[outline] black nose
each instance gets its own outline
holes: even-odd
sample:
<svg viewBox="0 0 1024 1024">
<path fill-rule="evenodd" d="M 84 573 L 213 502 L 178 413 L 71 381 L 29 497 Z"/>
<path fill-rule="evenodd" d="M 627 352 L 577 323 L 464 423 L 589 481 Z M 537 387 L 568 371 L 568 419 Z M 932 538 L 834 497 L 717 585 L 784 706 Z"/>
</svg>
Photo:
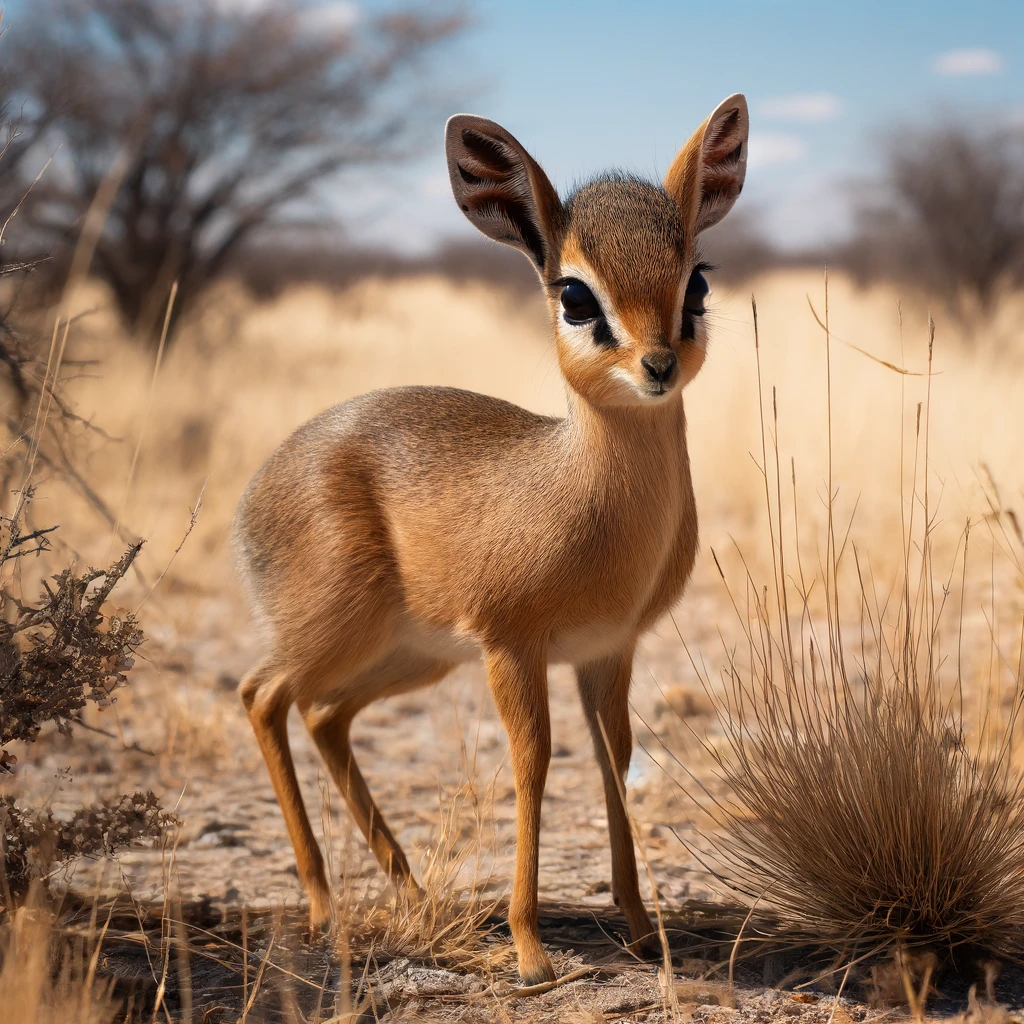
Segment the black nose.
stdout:
<svg viewBox="0 0 1024 1024">
<path fill-rule="evenodd" d="M 665 383 L 670 379 L 676 367 L 677 359 L 673 351 L 666 349 L 660 349 L 642 356 L 641 362 L 651 379 L 659 383 Z"/>
</svg>

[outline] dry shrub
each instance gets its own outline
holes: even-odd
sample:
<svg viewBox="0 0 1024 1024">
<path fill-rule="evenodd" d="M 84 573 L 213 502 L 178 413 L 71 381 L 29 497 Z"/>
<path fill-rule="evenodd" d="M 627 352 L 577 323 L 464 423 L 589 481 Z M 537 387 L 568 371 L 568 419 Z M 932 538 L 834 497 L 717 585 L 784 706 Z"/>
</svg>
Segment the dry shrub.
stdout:
<svg viewBox="0 0 1024 1024">
<path fill-rule="evenodd" d="M 914 128 L 904 124 L 881 139 L 881 173 L 875 180 L 862 183 L 855 210 L 855 236 L 849 247 L 848 262 L 864 276 L 875 275 L 927 289 L 965 319 L 988 312 L 1002 288 L 1019 286 L 1024 277 L 1024 131 L 1007 125 L 951 116 Z"/>
<path fill-rule="evenodd" d="M 10 770 L 17 758 L 3 747 L 13 741 L 34 741 L 45 722 L 53 722 L 61 733 L 69 736 L 80 711 L 90 701 L 102 706 L 109 704 L 113 690 L 125 681 L 144 636 L 132 614 L 104 616 L 101 608 L 116 584 L 123 578 L 143 545 L 133 544 L 121 559 L 105 571 L 91 568 L 79 576 L 67 569 L 54 576 L 55 588 L 44 583 L 44 592 L 38 604 L 28 607 L 7 591 L 3 597 L 18 610 L 14 622 L 0 621 L 0 769 Z M 9 522 L 8 549 L 0 554 L 0 566 L 10 555 L 10 548 L 19 544 L 17 520 Z"/>
<path fill-rule="evenodd" d="M 137 792 L 107 799 L 76 810 L 65 820 L 56 819 L 50 810 L 39 811 L 18 807 L 13 796 L 0 797 L 0 821 L 4 842 L 3 870 L 6 891 L 3 895 L 4 903 L 25 894 L 32 879 L 44 877 L 55 868 L 82 857 L 109 856 L 142 840 L 158 838 L 177 820 L 163 810 L 153 792 Z"/>
<path fill-rule="evenodd" d="M 965 643 L 962 588 L 958 614 L 950 614 L 967 573 L 970 527 L 949 566 L 939 570 L 930 541 L 938 517 L 929 492 L 928 424 L 931 416 L 929 376 L 906 452 L 913 483 L 900 502 L 905 514 L 902 563 L 894 580 L 878 582 L 864 553 L 845 538 L 829 462 L 827 521 L 816 574 L 808 574 L 795 535 L 784 534 L 781 496 L 794 471 L 781 473 L 779 453 L 767 439 L 778 436 L 778 408 L 766 401 L 771 421 L 763 424 L 761 464 L 775 573 L 768 586 L 758 585 L 747 567 L 746 602 L 726 582 L 746 643 L 729 654 L 718 718 L 721 736 L 705 743 L 730 793 L 695 797 L 722 829 L 705 836 L 704 857 L 721 880 L 756 903 L 777 913 L 787 928 L 852 958 L 884 950 L 929 949 L 961 965 L 981 952 L 1020 959 L 1024 952 L 1024 783 L 1014 764 L 1014 736 L 1024 683 L 1019 652 L 1000 652 L 1015 697 L 1003 722 L 987 708 L 976 722 L 966 719 L 961 647 Z M 822 436 L 832 434 L 831 394 Z M 987 625 L 984 645 L 996 645 Z M 928 338 L 929 375 L 933 340 Z"/>
<path fill-rule="evenodd" d="M 62 734 L 69 736 L 87 702 L 109 705 L 114 689 L 124 682 L 144 637 L 131 614 L 105 616 L 101 609 L 113 588 L 127 572 L 142 544 L 135 544 L 108 570 L 90 569 L 80 576 L 67 569 L 53 577 L 56 587 L 46 586 L 39 604 L 28 607 L 4 589 L 5 603 L 18 609 L 13 623 L 0 619 L 0 770 L 12 772 L 17 759 L 5 746 L 13 741 L 34 742 L 45 724 L 51 721 Z M 0 799 L 0 833 L 3 845 L 3 886 L 0 896 L 5 907 L 24 895 L 32 878 L 45 878 L 55 869 L 78 858 L 108 855 L 141 839 L 158 838 L 175 820 L 163 812 L 153 792 L 138 792 L 77 809 L 67 820 L 56 820 L 49 810 L 33 810 L 17 806 L 12 796 Z M 17 515 L 8 522 L 7 544 L 0 552 L 0 568 L 20 546 Z"/>
<path fill-rule="evenodd" d="M 133 614 L 112 613 L 103 609 L 112 592 L 132 566 L 143 544 L 134 541 L 122 557 L 107 569 L 90 568 L 80 574 L 67 567 L 42 583 L 42 595 L 32 603 L 24 601 L 26 556 L 43 556 L 56 526 L 35 527 L 31 521 L 35 474 L 44 467 L 59 474 L 114 526 L 113 518 L 84 476 L 69 462 L 70 435 L 73 427 L 95 429 L 75 412 L 60 392 L 60 351 L 56 347 L 62 317 L 56 314 L 49 353 L 36 334 L 21 335 L 7 311 L 0 314 L 0 362 L 5 372 L 0 380 L 15 399 L 9 403 L 0 458 L 0 652 L 0 774 L 13 772 L 17 760 L 9 744 L 36 742 L 44 725 L 51 722 L 62 735 L 69 736 L 87 704 L 108 705 L 116 688 L 125 682 L 144 637 Z M 79 857 L 109 854 L 141 838 L 158 838 L 175 819 L 161 811 L 155 796 L 149 792 L 113 798 L 75 811 L 66 820 L 55 819 L 50 811 L 20 808 L 9 795 L 0 799 L 0 909 L 11 910 L 14 902 L 24 897 L 33 879 L 46 880 L 54 870 Z M 0 276 L 8 269 L 0 263 Z"/>
</svg>

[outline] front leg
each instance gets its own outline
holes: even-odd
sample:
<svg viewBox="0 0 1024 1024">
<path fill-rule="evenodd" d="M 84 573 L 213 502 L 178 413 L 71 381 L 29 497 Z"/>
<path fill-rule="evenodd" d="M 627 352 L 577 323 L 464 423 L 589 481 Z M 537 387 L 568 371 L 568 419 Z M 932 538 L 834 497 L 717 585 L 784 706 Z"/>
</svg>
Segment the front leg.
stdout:
<svg viewBox="0 0 1024 1024">
<path fill-rule="evenodd" d="M 644 954 L 655 954 L 658 950 L 654 927 L 640 895 L 631 823 L 621 794 L 632 751 L 632 737 L 629 718 L 628 698 L 632 666 L 633 650 L 631 646 L 628 651 L 577 668 L 577 682 L 583 708 L 591 733 L 604 784 L 611 851 L 613 898 L 625 916 L 632 940 Z"/>
<path fill-rule="evenodd" d="M 540 942 L 537 919 L 537 895 L 541 806 L 551 752 L 546 663 L 542 649 L 501 648 L 487 650 L 486 663 L 489 686 L 509 738 L 517 807 L 517 841 L 515 876 L 509 914 L 509 922 L 518 955 L 520 976 L 524 984 L 531 985 L 554 980 L 553 968 Z"/>
</svg>

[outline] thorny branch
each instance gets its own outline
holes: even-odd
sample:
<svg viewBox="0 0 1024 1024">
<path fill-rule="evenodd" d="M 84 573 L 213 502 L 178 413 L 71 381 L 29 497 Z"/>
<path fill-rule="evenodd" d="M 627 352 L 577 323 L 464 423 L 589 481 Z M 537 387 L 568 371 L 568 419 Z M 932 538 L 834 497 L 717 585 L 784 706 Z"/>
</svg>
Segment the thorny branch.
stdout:
<svg viewBox="0 0 1024 1024">
<path fill-rule="evenodd" d="M 52 578 L 55 587 L 45 583 L 40 603 L 27 607 L 6 591 L 2 596 L 19 611 L 13 622 L 0 621 L 0 770 L 9 770 L 15 759 L 5 745 L 17 740 L 34 741 L 44 723 L 53 720 L 60 732 L 69 736 L 81 710 L 90 701 L 102 706 L 109 704 L 113 691 L 124 682 L 144 637 L 132 614 L 105 616 L 101 609 L 114 586 L 124 577 L 142 546 L 140 542 L 128 548 L 120 560 L 106 570 L 91 568 L 79 576 L 68 568 Z"/>
</svg>

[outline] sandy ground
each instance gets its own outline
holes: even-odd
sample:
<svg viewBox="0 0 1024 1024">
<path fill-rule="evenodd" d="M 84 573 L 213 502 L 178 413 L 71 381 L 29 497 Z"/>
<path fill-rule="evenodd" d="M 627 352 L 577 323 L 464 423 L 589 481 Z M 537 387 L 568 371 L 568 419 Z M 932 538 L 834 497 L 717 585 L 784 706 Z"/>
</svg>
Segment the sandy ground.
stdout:
<svg viewBox="0 0 1024 1024">
<path fill-rule="evenodd" d="M 506 740 L 479 665 L 465 665 L 433 688 L 372 705 L 356 722 L 355 747 L 369 784 L 421 877 L 432 852 L 442 858 L 441 870 L 424 880 L 446 891 L 466 889 L 497 908 L 496 967 L 487 971 L 378 952 L 368 968 L 369 1021 L 545 1021 L 573 1013 L 579 1021 L 765 1021 L 796 1018 L 813 1023 L 864 1019 L 869 1010 L 857 1001 L 777 990 L 790 965 L 759 957 L 751 966 L 741 960 L 736 987 L 724 983 L 730 943 L 695 941 L 700 959 L 685 958 L 696 919 L 732 907 L 731 898 L 686 849 L 710 823 L 676 783 L 670 756 L 685 758 L 704 786 L 723 791 L 696 737 L 716 733 L 713 717 L 699 714 L 683 719 L 666 707 L 666 694 L 700 712 L 707 701 L 685 664 L 675 624 L 708 645 L 714 642 L 716 601 L 697 585 L 647 642 L 636 663 L 633 702 L 637 742 L 627 782 L 629 799 L 676 951 L 671 1006 L 655 966 L 638 963 L 621 949 L 624 927 L 611 902 L 607 825 L 602 788 L 568 668 L 550 670 L 553 753 L 544 803 L 540 866 L 541 930 L 560 977 L 597 964 L 604 968 L 543 996 L 507 1000 L 501 995 L 516 982 L 509 942 L 501 923 L 514 865 L 515 811 Z M 113 861 L 83 863 L 61 882 L 85 900 L 131 896 L 153 915 L 172 902 L 194 927 L 193 1007 L 214 1013 L 238 992 L 239 970 L 204 976 L 202 955 L 222 941 L 239 941 L 237 923 L 243 908 L 250 917 L 248 944 L 253 975 L 264 958 L 325 987 L 328 1003 L 343 984 L 336 961 L 299 938 L 304 903 L 282 817 L 233 687 L 251 659 L 255 641 L 240 603 L 221 597 L 199 601 L 202 629 L 153 641 L 116 706 L 88 720 L 120 731 L 124 744 L 81 731 L 71 740 L 48 735 L 25 755 L 14 786 L 24 801 L 50 800 L 58 813 L 88 797 L 152 787 L 183 822 L 169 848 L 128 850 Z M 386 882 L 340 805 L 300 721 L 293 715 L 290 736 L 307 805 L 330 852 L 331 875 L 341 899 L 388 900 Z M 251 1020 L 285 1020 L 289 999 L 272 970 Z M 115 938 L 104 961 L 116 975 L 148 974 L 136 947 Z M 274 953 L 265 915 L 283 912 L 293 928 Z M 219 925 L 215 944 L 195 919 L 197 905 Z M 307 1015 L 314 995 L 299 985 L 294 997 Z M 197 696 L 183 712 L 165 692 Z M 124 747 L 128 742 L 154 748 L 153 756 Z M 722 934 L 735 934 L 740 917 L 733 915 Z M 181 997 L 172 980 L 170 1004 Z M 154 708 L 171 713 L 157 722 Z M 127 933 L 138 934 L 129 916 Z"/>
<path fill-rule="evenodd" d="M 175 644 L 150 645 L 115 709 L 96 716 L 96 723 L 120 729 L 125 741 L 162 748 L 153 758 L 86 732 L 69 741 L 54 735 L 29 752 L 18 774 L 18 790 L 37 798 L 51 793 L 56 810 L 81 798 L 80 786 L 59 790 L 58 770 L 67 767 L 97 795 L 152 786 L 184 822 L 174 850 L 173 875 L 181 896 L 254 907 L 298 904 L 301 899 L 290 843 L 257 748 L 233 689 L 258 648 L 239 601 L 209 600 L 200 615 L 207 633 L 183 637 Z M 433 687 L 372 705 L 360 715 L 353 730 L 355 753 L 384 814 L 414 859 L 436 844 L 453 798 L 462 809 L 460 826 L 481 850 L 468 865 L 494 893 L 507 889 L 513 863 L 515 812 L 506 736 L 489 695 L 482 665 L 470 662 Z M 569 667 L 555 665 L 549 672 L 553 752 L 543 810 L 541 897 L 607 905 L 610 870 L 603 791 Z M 637 744 L 627 781 L 632 809 L 644 831 L 645 842 L 663 898 L 675 902 L 711 896 L 710 880 L 671 832 L 692 828 L 661 764 L 667 757 L 659 735 L 679 754 L 685 728 L 666 708 L 665 692 L 683 682 L 680 639 L 667 619 L 637 657 L 632 698 Z M 360 836 L 352 833 L 339 796 L 333 790 L 297 713 L 293 711 L 289 727 L 297 769 L 311 817 L 331 849 L 336 879 L 352 872 L 372 886 L 381 880 Z M 123 853 L 118 862 L 138 897 L 163 899 L 165 863 L 160 850 Z M 702 596 L 692 591 L 673 618 L 710 644 L 715 620 L 694 614 Z M 201 701 L 163 723 L 152 720 L 147 700 L 166 710 L 166 687 L 183 696 L 202 694 Z M 79 869 L 73 882 L 79 890 L 95 884 L 99 865 Z M 483 807 L 485 826 L 478 829 L 469 790 Z M 701 731 L 711 720 L 697 717 L 693 722 Z M 107 873 L 108 886 L 121 884 Z"/>
<path fill-rule="evenodd" d="M 239 599 L 188 597 L 188 617 L 202 624 L 179 633 L 165 629 L 172 598 L 163 604 L 164 635 L 148 644 L 131 683 L 111 709 L 89 715 L 89 722 L 120 733 L 123 743 L 81 730 L 70 740 L 50 734 L 25 752 L 13 788 L 25 802 L 51 802 L 57 814 L 89 798 L 152 787 L 183 822 L 168 848 L 127 850 L 114 861 L 81 863 L 59 883 L 86 899 L 131 896 L 143 906 L 202 905 L 225 923 L 247 913 L 290 911 L 299 920 L 305 907 L 289 840 L 262 761 L 234 690 L 257 645 Z M 637 964 L 619 949 L 625 929 L 612 904 L 604 796 L 569 668 L 556 665 L 550 672 L 553 754 L 543 808 L 540 897 L 551 924 L 541 924 L 559 975 L 611 960 L 602 976 L 584 978 L 545 997 L 508 1002 L 487 998 L 461 1005 L 460 997 L 488 991 L 497 976 L 506 987 L 515 977 L 507 936 L 500 940 L 502 969 L 483 975 L 462 969 L 450 972 L 422 957 L 412 962 L 377 956 L 370 980 L 381 1013 L 391 1004 L 416 1020 L 543 1020 L 568 1008 L 612 1014 L 592 1019 L 662 1019 L 664 996 L 655 967 Z M 424 881 L 440 890 L 472 892 L 485 903 L 493 902 L 500 922 L 514 867 L 515 809 L 506 737 L 488 693 L 481 664 L 467 664 L 432 688 L 373 705 L 360 716 L 354 730 L 354 748 L 376 798 Z M 637 743 L 628 778 L 629 799 L 666 915 L 686 918 L 688 904 L 716 898 L 712 880 L 677 837 L 693 840 L 702 818 L 660 763 L 693 747 L 692 763 L 710 788 L 718 785 L 688 725 L 703 733 L 713 720 L 699 715 L 684 721 L 667 709 L 665 693 L 685 692 L 700 711 L 707 700 L 682 668 L 681 645 L 672 620 L 665 621 L 637 658 L 633 697 Z M 352 826 L 295 712 L 290 729 L 297 770 L 315 828 L 323 837 L 339 899 L 387 900 L 390 894 L 381 872 Z M 699 984 L 682 1002 L 695 1021 L 734 1015 L 735 994 L 718 982 Z M 710 601 L 695 587 L 672 617 L 692 635 L 713 642 L 714 615 L 698 614 Z M 743 989 L 750 1020 L 764 1020 L 764 992 Z M 327 961 L 317 961 L 307 976 L 341 985 Z M 268 985 L 262 1018 L 273 1021 L 278 990 Z M 252 925 L 253 957 L 267 953 L 268 940 Z M 315 956 L 293 938 L 291 958 Z M 699 963 L 690 971 L 699 979 L 714 965 Z M 205 1005 L 198 977 L 194 1005 Z M 781 1005 L 812 1009 L 780 995 Z M 153 750 L 152 756 L 129 748 L 130 743 Z M 687 676 L 691 685 L 673 692 Z"/>
</svg>

